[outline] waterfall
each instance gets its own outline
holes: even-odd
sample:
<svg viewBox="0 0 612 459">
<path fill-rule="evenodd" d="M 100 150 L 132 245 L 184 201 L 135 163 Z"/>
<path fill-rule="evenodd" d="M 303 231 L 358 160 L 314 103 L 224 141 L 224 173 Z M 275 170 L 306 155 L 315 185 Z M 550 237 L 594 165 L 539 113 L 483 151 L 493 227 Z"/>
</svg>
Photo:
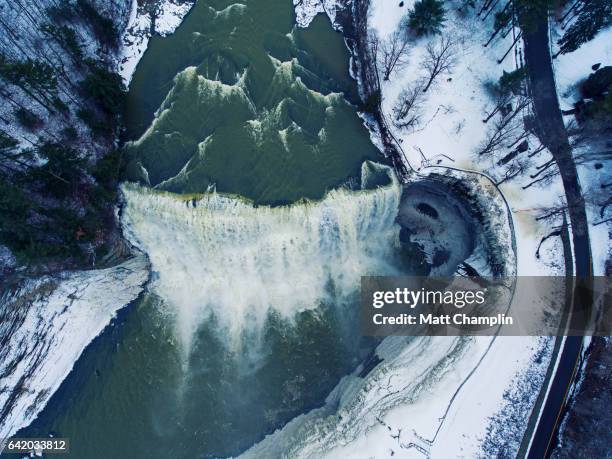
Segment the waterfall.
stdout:
<svg viewBox="0 0 612 459">
<path fill-rule="evenodd" d="M 358 292 L 360 276 L 370 274 L 390 275 L 400 273 L 395 263 L 399 229 L 395 223 L 401 188 L 391 171 L 384 166 L 364 162 L 362 183 L 367 183 L 370 171 L 382 171 L 390 177 L 386 186 L 354 191 L 343 188 L 329 191 L 321 201 L 303 201 L 284 207 L 254 206 L 251 202 L 239 197 L 210 192 L 198 195 L 178 195 L 129 184 L 122 186 L 126 203 L 122 218 L 124 230 L 129 239 L 149 255 L 154 275 L 151 290 L 162 299 L 161 306 L 175 322 L 179 342 L 187 354 L 199 324 L 215 315 L 220 333 L 227 338 L 229 346 L 237 346 L 244 333 L 262 328 L 270 308 L 289 320 L 302 310 L 316 308 L 323 302 L 330 304 L 340 303 Z"/>
</svg>

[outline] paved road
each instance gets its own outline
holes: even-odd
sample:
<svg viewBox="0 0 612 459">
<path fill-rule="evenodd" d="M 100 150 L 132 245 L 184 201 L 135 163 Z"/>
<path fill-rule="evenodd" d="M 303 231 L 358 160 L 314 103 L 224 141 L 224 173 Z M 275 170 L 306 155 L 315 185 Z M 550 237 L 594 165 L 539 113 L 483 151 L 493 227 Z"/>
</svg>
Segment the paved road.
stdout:
<svg viewBox="0 0 612 459">
<path fill-rule="evenodd" d="M 524 34 L 525 52 L 531 94 L 540 138 L 552 154 L 559 168 L 568 204 L 568 210 L 572 232 L 573 254 L 576 276 L 580 278 L 588 278 L 593 276 L 591 251 L 585 205 L 572 152 L 559 105 L 553 71 L 548 38 L 548 18 L 545 12 L 539 19 L 537 27 Z M 577 371 L 582 345 L 582 337 L 568 337 L 561 352 L 557 369 L 553 377 L 548 395 L 544 403 L 527 458 L 532 459 L 548 457 L 555 445 L 555 438 L 567 399 L 568 392 Z M 589 310 L 590 298 L 581 291 L 575 291 L 571 300 L 574 308 L 569 318 L 570 324 L 578 319 L 578 311 Z"/>
<path fill-rule="evenodd" d="M 589 277 L 593 275 L 591 253 L 585 204 L 572 152 L 559 105 L 550 54 L 548 35 L 548 18 L 545 12 L 536 29 L 524 34 L 524 48 L 529 80 L 539 137 L 552 154 L 559 168 L 567 200 L 574 248 L 574 257 L 577 277 Z"/>
<path fill-rule="evenodd" d="M 556 433 L 563 414 L 572 381 L 573 381 L 579 367 L 580 357 L 580 352 L 582 348 L 582 337 L 571 336 L 567 338 L 559 359 L 559 365 L 553 379 L 550 389 L 539 419 L 527 457 L 529 459 L 536 459 L 548 457 L 554 448 Z"/>
</svg>

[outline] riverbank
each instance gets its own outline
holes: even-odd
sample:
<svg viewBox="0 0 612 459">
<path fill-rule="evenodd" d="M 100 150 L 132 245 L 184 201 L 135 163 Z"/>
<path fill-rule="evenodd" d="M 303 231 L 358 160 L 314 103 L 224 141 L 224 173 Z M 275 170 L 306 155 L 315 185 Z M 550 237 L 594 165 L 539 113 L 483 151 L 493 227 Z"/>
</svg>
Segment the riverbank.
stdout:
<svg viewBox="0 0 612 459">
<path fill-rule="evenodd" d="M 0 273 L 4 277 L 12 274 L 36 276 L 71 269 L 86 269 L 95 265 L 108 266 L 121 260 L 124 252 L 114 214 L 119 156 L 115 150 L 121 125 L 120 114 L 124 91 L 121 79 L 114 72 L 114 59 L 118 52 L 120 32 L 128 17 L 124 1 L 92 0 L 60 3 L 48 0 L 33 3 L 11 2 L 0 8 L 0 41 L 2 45 L 0 128 L 1 147 L 0 170 Z"/>
<path fill-rule="evenodd" d="M 118 57 L 118 71 L 128 86 L 139 62 L 147 48 L 150 39 L 155 36 L 167 36 L 175 31 L 194 4 L 194 0 L 148 0 L 141 3 L 137 0 L 131 0 L 130 14 L 124 31 L 121 38 L 122 47 Z"/>
<path fill-rule="evenodd" d="M 413 139 L 397 131 L 389 120 L 389 93 L 373 71 L 367 54 L 368 2 L 357 0 L 343 9 L 336 3 L 304 2 L 297 14 L 299 22 L 327 11 L 335 27 L 344 31 L 349 49 L 354 49 L 350 65 L 366 101 L 382 90 L 373 110 L 363 116 L 374 142 L 394 164 L 398 174 L 406 183 L 403 189 L 372 186 L 372 190 L 330 191 L 322 201 L 300 202 L 289 207 L 253 207 L 250 202 L 220 194 L 186 195 L 182 198 L 128 186 L 124 219 L 134 242 L 150 253 L 156 272 L 151 298 L 134 317 L 120 356 L 97 356 L 109 371 L 98 372 L 70 403 L 54 406 L 61 413 L 39 427 L 45 435 L 53 423 L 76 438 L 99 438 L 76 453 L 86 451 L 85 457 L 108 457 L 108 450 L 129 454 L 166 455 L 168 436 L 194 441 L 180 443 L 187 458 L 208 439 L 212 448 L 242 452 L 246 439 L 239 446 L 232 433 L 248 431 L 254 440 L 263 436 L 255 420 L 265 418 L 269 436 L 246 452 L 247 457 L 260 457 L 389 454 L 405 449 L 444 456 L 458 449 L 469 456 L 516 449 L 528 413 L 545 375 L 553 341 L 544 339 L 423 337 L 415 339 L 386 339 L 373 354 L 374 366 L 361 365 L 338 383 L 321 408 L 317 396 L 300 405 L 304 393 L 314 393 L 307 381 L 317 381 L 319 392 L 325 394 L 337 379 L 341 361 L 344 373 L 360 360 L 334 361 L 333 348 L 324 339 L 329 330 L 318 316 L 303 315 L 311 335 L 286 334 L 284 327 L 266 329 L 275 337 L 280 358 L 263 361 L 257 347 L 261 342 L 260 328 L 249 329 L 246 325 L 261 325 L 267 309 L 268 284 L 281 277 L 289 285 L 300 285 L 299 295 L 278 287 L 283 309 L 277 315 L 282 323 L 315 303 L 331 277 L 335 287 L 354 284 L 372 262 L 381 270 L 393 256 L 396 208 L 402 207 L 401 226 L 423 230 L 409 241 L 422 246 L 425 262 L 434 266 L 435 253 L 448 253 L 447 262 L 436 266 L 449 275 L 462 260 L 464 271 L 497 276 L 514 276 L 535 260 L 523 250 L 525 227 L 515 228 L 516 205 L 522 197 L 508 193 L 510 206 L 494 181 L 481 173 L 453 169 L 451 163 L 429 168 L 432 158 L 405 155 L 401 148 Z M 7 411 L 33 413 L 43 405 L 80 354 L 69 356 L 35 403 L 25 398 L 19 406 L 9 399 Z M 100 322 L 72 333 L 84 342 L 102 328 L 122 300 L 106 297 Z M 32 375 L 54 360 L 36 347 L 27 374 Z M 73 299 L 73 289 L 86 282 L 78 272 L 66 282 L 65 298 Z M 142 288 L 145 264 L 130 279 L 130 297 Z M 246 404 L 265 397 L 271 408 L 260 414 Z M 222 312 L 213 326 L 197 327 L 218 308 Z M 109 271 L 94 280 L 113 293 L 118 287 L 106 283 Z M 237 345 L 244 330 L 251 330 L 249 346 Z M 98 304 L 100 293 L 87 297 L 77 293 L 77 299 Z M 124 440 L 107 446 L 102 431 Z M 202 412 L 210 416 L 211 429 L 201 430 Z M 228 401 L 238 398 L 241 405 L 228 415 Z M 258 306 L 248 313 L 235 307 L 246 302 Z M 436 211 L 428 215 L 414 211 L 424 204 Z M 83 348 L 63 338 L 60 343 L 80 352 Z M 248 375 L 233 387 L 230 379 L 236 374 Z M 243 365 L 232 366 L 236 355 L 246 355 Z M 220 324 L 226 332 L 221 341 L 216 334 Z M 538 236 L 530 235 L 529 250 Z M 330 370 L 320 376 L 326 361 Z M 430 215 L 444 215 L 434 223 Z M 51 301 L 54 308 L 63 301 Z"/>
<path fill-rule="evenodd" d="M 462 42 L 461 60 L 468 59 L 467 63 L 460 63 L 457 73 L 463 76 L 463 80 L 458 80 L 453 73 L 446 83 L 439 83 L 440 88 L 431 96 L 436 102 L 427 106 L 422 117 L 430 121 L 425 127 L 412 134 L 399 132 L 388 119 L 393 107 L 393 98 L 401 86 L 396 82 L 384 82 L 381 89 L 381 81 L 377 77 L 367 43 L 367 33 L 369 29 L 365 17 L 373 20 L 382 41 L 398 22 L 402 12 L 396 5 L 384 5 L 380 14 L 377 9 L 369 15 L 354 16 L 356 22 L 351 28 L 344 26 L 345 30 L 360 30 L 361 33 L 351 37 L 349 44 L 357 61 L 361 60 L 367 64 L 354 65 L 355 73 L 361 77 L 364 100 L 381 90 L 377 98 L 381 101 L 374 114 L 366 117 L 380 147 L 389 156 L 395 158 L 395 163 L 402 162 L 404 167 L 399 168 L 399 174 L 403 175 L 405 168 L 410 169 L 410 164 L 426 174 L 432 163 L 447 166 L 439 168 L 442 177 L 457 166 L 481 172 L 488 172 L 489 162 L 477 164 L 468 159 L 472 146 L 478 142 L 478 133 L 483 134 L 486 125 L 480 124 L 480 110 L 485 99 L 478 88 L 482 83 L 482 75 L 472 81 L 464 75 L 478 74 L 474 70 L 485 68 L 485 73 L 492 73 L 498 65 L 490 63 L 488 55 L 483 61 L 476 58 L 483 55 L 478 48 L 486 39 L 479 43 L 480 38 L 475 37 L 468 43 Z M 518 273 L 548 272 L 547 268 L 541 267 L 534 271 L 534 267 L 542 262 L 534 260 L 535 250 L 538 244 L 537 235 L 532 234 L 532 229 L 526 229 L 521 215 L 515 214 L 517 203 L 522 203 L 524 197 L 511 190 L 500 191 L 492 179 L 486 178 L 493 192 L 507 197 L 513 221 L 519 226 L 514 226 L 519 243 L 517 248 Z M 519 412 L 524 416 L 528 415 L 539 392 L 539 384 L 526 385 L 526 367 L 518 363 L 513 368 L 514 375 L 510 380 L 494 377 L 495 383 L 508 386 L 519 385 L 533 395 L 532 400 L 509 411 L 506 398 L 497 400 L 501 411 L 492 418 L 491 424 L 487 428 L 486 440 L 482 444 L 482 448 L 495 448 L 494 432 L 501 436 L 504 429 L 499 428 L 504 421 L 504 416 L 515 415 Z M 543 340 L 545 351 L 538 358 L 546 363 L 538 367 L 532 366 L 528 379 L 542 383 L 551 354 L 553 340 Z M 462 104 L 470 93 L 469 101 L 465 105 L 469 112 L 462 117 L 474 116 L 474 124 L 464 128 L 463 140 L 459 135 L 455 141 L 455 149 L 447 150 L 452 145 L 448 141 L 452 136 L 449 131 L 454 128 L 453 123 L 461 127 L 465 124 L 461 117 Z M 518 449 L 525 426 L 516 425 L 511 431 L 506 429 L 507 443 L 513 449 Z M 535 358 L 541 348 L 532 338 L 517 339 L 524 347 L 525 356 L 531 355 Z M 409 70 L 415 68 L 420 51 L 411 52 L 411 65 L 396 74 L 394 79 L 410 81 Z M 507 344 L 508 340 L 498 338 L 489 351 L 491 356 L 495 355 Z M 353 6 L 354 10 L 367 12 L 371 2 L 357 0 Z M 414 153 L 404 154 L 402 146 L 416 144 Z M 546 256 L 563 263 L 559 253 L 547 251 Z M 503 41 L 490 49 L 489 53 L 493 54 L 504 46 Z M 446 110 L 446 117 L 454 117 L 456 121 L 445 121 L 440 109 Z M 480 373 L 482 378 L 491 380 L 492 374 Z M 470 173 L 456 171 L 464 180 Z M 470 424 L 467 412 L 462 422 Z M 452 18 L 459 23 L 467 19 L 465 17 L 458 19 Z M 494 212 L 484 205 L 483 212 Z M 419 148 L 420 141 L 424 141 L 428 144 Z M 432 450 L 434 445 L 424 446 L 427 450 Z M 538 230 L 545 234 L 547 228 Z M 422 47 L 422 42 L 417 42 L 418 47 Z M 494 449 L 489 449 L 489 454 L 493 453 Z M 447 101 L 451 103 L 443 105 Z"/>
<path fill-rule="evenodd" d="M 82 176 L 70 176 L 71 180 L 80 181 L 76 197 L 59 204 L 66 207 L 63 212 L 62 231 L 73 224 L 70 212 L 87 202 L 92 189 L 97 193 L 94 214 L 86 214 L 86 220 L 74 235 L 69 231 L 68 236 L 84 240 L 77 242 L 88 256 L 85 260 L 57 257 L 48 262 L 38 257 L 43 255 L 44 247 L 40 246 L 31 264 L 24 264 L 24 258 L 19 260 L 7 250 L 0 251 L 0 340 L 3 344 L 0 353 L 0 441 L 31 423 L 39 414 L 70 372 L 89 343 L 107 327 L 119 310 L 135 302 L 143 290 L 149 276 L 149 266 L 146 256 L 132 248 L 123 238 L 119 223 L 121 208 L 114 187 L 118 186 L 119 156 L 112 149 L 117 147 L 114 133 L 109 133 L 103 140 L 95 136 L 89 140 L 87 127 L 74 120 L 72 127 L 77 138 L 71 137 L 60 148 L 83 148 L 75 162 L 88 164 Z M 100 43 L 97 36 L 91 36 L 86 19 L 76 30 L 77 46 L 83 46 L 81 52 L 100 61 L 98 71 L 105 78 L 112 79 L 116 57 L 127 50 L 123 47 L 119 52 L 107 43 Z M 63 59 L 70 60 L 70 49 L 59 49 L 50 39 L 46 45 L 62 65 L 64 74 L 60 80 L 60 90 L 65 91 L 62 85 L 75 86 L 67 78 L 79 78 L 83 67 L 78 63 L 72 69 Z M 120 4 L 99 1 L 99 15 L 92 15 L 94 21 L 103 20 L 105 14 L 112 15 L 116 34 L 122 26 L 127 28 L 129 8 L 122 9 Z M 46 21 L 45 12 L 56 21 L 67 21 L 74 12 L 68 6 L 54 10 L 51 6 L 46 10 L 39 7 L 28 15 L 31 21 Z M 86 94 L 62 92 L 62 98 L 67 97 L 63 118 L 54 128 L 61 127 L 68 117 L 67 113 L 81 109 Z M 20 135 L 16 124 L 11 134 L 28 144 L 29 134 Z M 61 141 L 57 134 L 45 129 L 45 135 L 53 142 Z M 45 206 L 56 205 L 54 197 L 46 196 Z M 40 32 L 30 26 L 26 40 Z M 53 229 L 45 228 L 46 235 L 53 237 Z M 65 170 L 59 169 L 60 179 Z"/>
<path fill-rule="evenodd" d="M 299 183 L 317 183 L 316 195 L 324 194 L 323 200 L 299 200 L 291 206 L 255 206 L 249 201 L 215 192 L 206 185 L 200 194 L 187 193 L 174 199 L 169 194 L 148 190 L 125 192 L 128 205 L 120 210 L 124 227 L 151 257 L 156 272 L 145 299 L 132 309 L 122 328 L 121 352 L 99 355 L 95 350 L 111 348 L 115 343 L 99 342 L 87 356 L 96 363 L 80 362 L 73 380 L 86 381 L 74 395 L 62 390 L 50 407 L 23 435 L 45 435 L 51 431 L 91 441 L 70 445 L 74 455 L 81 457 L 133 456 L 164 457 L 171 446 L 176 456 L 190 457 L 195 450 L 220 456 L 236 453 L 300 413 L 318 406 L 340 377 L 353 369 L 362 358 L 362 340 L 353 333 L 356 325 L 351 321 L 358 276 L 369 269 L 388 274 L 398 273 L 395 217 L 401 189 L 395 180 L 378 180 L 377 166 L 367 162 L 357 170 L 336 164 L 340 177 L 323 176 L 321 167 L 306 173 L 313 164 L 300 164 L 289 169 Z M 351 162 L 362 163 L 342 139 L 349 129 L 360 132 L 359 150 L 376 152 L 352 105 L 345 102 L 332 77 L 349 78 L 343 66 L 328 58 L 330 35 L 344 64 L 348 58 L 340 37 L 321 19 L 312 30 L 293 33 L 304 47 L 298 50 L 287 40 L 287 50 L 297 58 L 289 59 L 282 49 L 276 50 L 280 58 L 272 58 L 253 45 L 253 34 L 244 33 L 242 47 L 258 58 L 264 77 L 271 68 L 277 74 L 268 106 L 257 112 L 269 117 L 260 124 L 254 116 L 246 126 L 256 129 L 269 121 L 289 123 L 267 133 L 287 149 L 297 137 L 297 152 L 315 139 L 336 142 L 328 150 L 334 162 L 341 151 Z M 288 3 L 271 2 L 252 4 L 258 22 L 235 6 L 218 12 L 203 6 L 195 19 L 201 35 L 214 32 L 214 26 L 226 28 L 217 32 L 224 45 L 231 30 L 254 31 L 261 35 L 281 27 L 280 38 L 293 31 L 293 11 Z M 292 99 L 310 102 L 315 111 L 290 110 L 279 119 L 267 116 L 268 107 L 283 114 Z M 220 84 L 213 68 L 196 79 L 227 91 L 231 81 Z M 230 178 L 249 186 L 251 168 L 227 169 Z M 322 113 L 332 121 L 328 129 L 319 125 Z M 95 365 L 96 377 L 83 373 Z M 287 285 L 300 285 L 299 292 L 287 290 Z M 275 91 L 281 88 L 287 97 L 276 98 Z M 109 446 L 104 439 L 109 437 L 120 439 Z M 237 138 L 226 132 L 221 141 Z M 340 113 L 348 123 L 337 124 Z M 189 30 L 179 38 L 192 39 Z M 217 54 L 204 62 L 215 64 Z M 274 23 L 261 31 L 266 20 Z M 273 281 L 282 278 L 285 282 L 277 286 Z M 321 70 L 320 82 L 313 72 Z M 264 172 L 276 169 L 270 163 Z M 299 142 L 303 131 L 307 141 Z M 322 149 L 315 150 L 318 161 Z"/>
<path fill-rule="evenodd" d="M 3 282 L 0 303 L 2 310 L 0 328 L 0 376 L 0 440 L 8 438 L 21 428 L 31 424 L 72 369 L 79 357 L 92 340 L 107 326 L 118 311 L 138 298 L 148 278 L 148 263 L 144 255 L 138 255 L 116 266 L 101 270 L 65 272 L 60 275 L 21 280 L 17 284 L 8 285 Z"/>
<path fill-rule="evenodd" d="M 547 339 L 538 344 L 531 340 L 506 339 L 480 340 L 458 343 L 448 338 L 416 339 L 412 344 L 389 338 L 376 350 L 379 362 L 362 380 L 353 376 L 344 379 L 329 397 L 326 407 L 301 416 L 247 452 L 244 457 L 275 456 L 286 450 L 296 457 L 368 454 L 385 454 L 413 448 L 426 454 L 442 453 L 446 444 L 470 452 L 478 443 L 479 429 L 487 429 L 487 415 L 506 405 L 495 400 L 509 387 L 514 397 L 525 389 L 525 381 L 531 381 L 528 393 L 536 395 L 545 365 L 534 364 L 538 354 L 544 363 L 551 352 Z M 416 206 L 423 201 L 450 218 L 450 212 L 444 210 L 444 200 L 460 199 L 460 207 L 471 209 L 451 225 L 444 225 L 450 230 L 426 249 L 431 257 L 445 237 L 461 239 L 459 228 L 475 218 L 483 222 L 483 226 L 471 232 L 491 243 L 469 248 L 474 251 L 467 261 L 483 274 L 515 273 L 512 223 L 508 207 L 489 179 L 482 175 L 434 167 L 419 174 L 402 172 L 408 169 L 397 147 L 391 142 L 381 142 L 375 114 L 364 115 L 375 144 L 399 166 L 399 174 L 408 180 L 405 193 L 407 206 Z M 423 365 L 436 366 L 437 351 L 445 348 L 454 364 L 438 363 L 456 381 L 462 381 L 458 386 L 432 371 L 426 375 L 428 390 L 436 394 L 435 401 L 414 389 L 424 381 L 412 375 L 409 369 Z M 346 40 L 351 51 L 366 41 L 363 31 L 367 31 L 367 23 L 353 24 L 351 15 L 336 10 L 336 18 L 348 18 L 350 22 L 341 22 L 335 26 L 349 34 Z M 507 366 L 503 374 L 490 367 L 505 352 L 506 346 L 514 346 L 523 360 L 515 366 Z M 491 373 L 496 374 L 496 382 L 502 383 L 494 390 L 489 390 L 486 404 L 481 398 L 477 403 L 464 395 L 480 384 L 492 384 L 486 376 Z M 368 72 L 360 56 L 353 51 L 351 67 L 361 90 L 377 83 L 374 79 L 359 80 L 359 76 Z M 489 435 L 512 436 L 514 442 L 520 442 L 520 433 L 495 431 Z M 528 411 L 531 402 L 517 403 L 513 397 L 514 415 L 519 410 Z M 361 11 L 361 19 L 367 17 L 367 3 L 353 3 L 353 8 Z M 386 388 L 384 401 L 368 390 L 374 387 Z M 445 183 L 452 190 L 446 198 L 440 187 Z M 475 403 L 485 411 L 475 415 Z M 457 412 L 473 414 L 470 421 Z M 505 419 L 501 415 L 494 425 L 502 425 Z M 413 221 L 405 221 L 411 227 L 419 224 Z M 453 247 L 460 257 L 461 247 Z M 472 403 L 466 412 L 464 403 Z M 446 414 L 454 421 L 445 422 Z M 496 267 L 496 256 L 501 263 Z M 362 35 L 353 32 L 362 29 Z M 406 419 L 411 420 L 409 429 Z"/>
</svg>

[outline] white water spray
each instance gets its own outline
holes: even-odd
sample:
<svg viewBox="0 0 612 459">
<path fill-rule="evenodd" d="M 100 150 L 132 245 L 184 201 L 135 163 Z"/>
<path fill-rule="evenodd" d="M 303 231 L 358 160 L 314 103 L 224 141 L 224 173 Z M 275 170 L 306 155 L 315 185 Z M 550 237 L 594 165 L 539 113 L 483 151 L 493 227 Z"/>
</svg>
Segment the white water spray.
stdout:
<svg viewBox="0 0 612 459">
<path fill-rule="evenodd" d="M 123 185 L 126 204 L 123 215 L 123 225 L 128 238 L 148 254 L 157 277 L 150 288 L 163 299 L 167 313 L 176 318 L 177 333 L 184 351 L 189 352 L 194 333 L 202 322 L 213 314 L 217 317 L 222 333 L 227 334 L 230 346 L 238 346 L 243 332 L 261 329 L 271 307 L 290 320 L 299 311 L 318 307 L 323 301 L 336 302 L 356 293 L 359 287 L 360 276 L 370 274 L 390 275 L 399 273 L 392 263 L 398 243 L 398 228 L 395 222 L 402 187 L 387 169 L 391 184 L 371 190 L 351 191 L 344 189 L 330 191 L 323 200 L 273 208 L 265 206 L 255 207 L 249 201 L 212 192 L 201 195 L 195 200 L 134 185 Z M 363 164 L 364 175 L 373 167 L 381 170 L 384 166 Z M 333 284 L 334 298 L 328 298 L 329 286 Z"/>
</svg>

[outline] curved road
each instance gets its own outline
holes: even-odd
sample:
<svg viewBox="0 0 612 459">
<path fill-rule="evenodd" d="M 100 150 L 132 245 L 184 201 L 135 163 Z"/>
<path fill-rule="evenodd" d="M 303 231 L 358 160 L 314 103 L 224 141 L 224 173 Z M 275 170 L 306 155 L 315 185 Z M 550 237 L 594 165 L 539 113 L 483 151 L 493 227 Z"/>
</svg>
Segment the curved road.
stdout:
<svg viewBox="0 0 612 459">
<path fill-rule="evenodd" d="M 548 14 L 543 11 L 537 21 L 537 27 L 524 31 L 525 55 L 539 138 L 552 154 L 558 166 L 566 195 L 573 247 L 573 254 L 567 227 L 563 235 L 568 276 L 574 275 L 574 263 L 576 277 L 591 278 L 593 274 L 591 251 L 585 205 L 573 156 L 558 101 L 548 37 Z M 548 391 L 539 412 L 535 427 L 525 434 L 519 455 L 526 455 L 529 459 L 544 458 L 550 454 L 567 399 L 569 389 L 578 369 L 582 346 L 582 336 L 569 336 L 561 345 L 556 360 L 558 364 L 548 387 L 541 390 Z M 374 114 L 390 158 L 401 176 L 408 173 L 403 163 L 402 156 L 385 125 L 381 110 Z M 349 20 L 353 35 L 349 44 L 354 54 L 361 55 L 367 54 L 367 45 L 364 40 L 367 21 L 363 19 L 354 24 Z M 575 318 L 577 310 L 589 310 L 590 299 L 574 290 L 573 296 L 567 299 L 573 308 L 568 323 L 570 327 Z M 380 88 L 373 76 L 377 73 L 369 71 L 363 64 L 358 70 L 362 79 L 366 84 L 365 92 L 370 95 Z M 361 13 L 367 12 L 370 0 L 356 0 L 353 8 Z"/>
</svg>

